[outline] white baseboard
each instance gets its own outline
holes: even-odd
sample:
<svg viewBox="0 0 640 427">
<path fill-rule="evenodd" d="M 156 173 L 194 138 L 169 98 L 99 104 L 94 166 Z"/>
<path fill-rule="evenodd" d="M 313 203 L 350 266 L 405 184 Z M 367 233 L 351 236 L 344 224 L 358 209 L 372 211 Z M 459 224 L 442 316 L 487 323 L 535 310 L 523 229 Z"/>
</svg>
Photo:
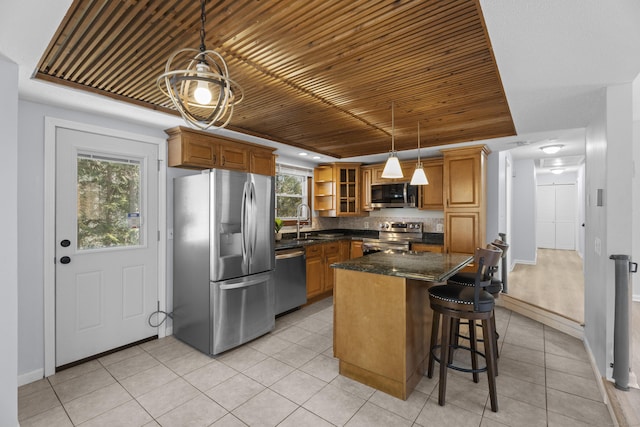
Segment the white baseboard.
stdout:
<svg viewBox="0 0 640 427">
<path fill-rule="evenodd" d="M 512 263 L 515 268 L 515 266 L 516 264 L 537 265 L 537 261 L 535 260 L 512 260 Z"/>
<path fill-rule="evenodd" d="M 503 293 L 496 301 L 497 305 L 501 306 L 537 321 L 547 326 L 551 327 L 576 338 L 583 340 L 584 336 L 584 327 L 576 322 L 566 317 L 557 314 L 534 305 L 529 304 Z"/>
<path fill-rule="evenodd" d="M 20 386 L 28 384 L 39 380 L 44 378 L 44 369 L 39 369 L 34 371 L 23 374 L 18 375 L 18 386 Z"/>
</svg>

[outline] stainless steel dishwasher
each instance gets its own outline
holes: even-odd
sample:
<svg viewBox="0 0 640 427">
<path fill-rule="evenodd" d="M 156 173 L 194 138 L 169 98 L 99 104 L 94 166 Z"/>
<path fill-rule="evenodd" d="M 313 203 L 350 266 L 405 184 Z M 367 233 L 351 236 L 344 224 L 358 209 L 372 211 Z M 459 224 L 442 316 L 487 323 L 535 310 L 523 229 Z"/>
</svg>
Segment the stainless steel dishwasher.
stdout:
<svg viewBox="0 0 640 427">
<path fill-rule="evenodd" d="M 275 314 L 277 315 L 298 307 L 306 303 L 306 260 L 304 248 L 298 246 L 297 248 L 276 250 L 275 285 Z"/>
</svg>

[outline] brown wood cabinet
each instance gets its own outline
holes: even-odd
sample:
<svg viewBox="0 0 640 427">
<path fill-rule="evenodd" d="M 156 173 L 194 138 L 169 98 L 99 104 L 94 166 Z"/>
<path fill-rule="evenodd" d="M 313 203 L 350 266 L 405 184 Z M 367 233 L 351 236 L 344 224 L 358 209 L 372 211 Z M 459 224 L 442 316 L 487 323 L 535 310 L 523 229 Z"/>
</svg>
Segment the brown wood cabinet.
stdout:
<svg viewBox="0 0 640 427">
<path fill-rule="evenodd" d="M 307 246 L 305 249 L 306 257 L 306 276 L 307 298 L 308 299 L 312 298 L 322 293 L 324 288 L 324 263 L 322 245 L 318 243 L 318 245 Z"/>
<path fill-rule="evenodd" d="M 350 252 L 350 258 L 356 258 L 364 256 L 363 251 L 363 247 L 362 249 L 363 242 L 361 241 L 351 241 L 350 244 L 351 245 Z"/>
<path fill-rule="evenodd" d="M 340 244 L 339 242 L 332 242 L 323 244 L 324 258 L 325 263 L 324 266 L 324 291 L 333 290 L 335 281 L 334 276 L 333 269 L 331 268 L 331 264 L 341 261 Z"/>
<path fill-rule="evenodd" d="M 486 243 L 486 164 L 489 151 L 485 145 L 454 149 L 441 150 L 444 154 L 443 180 L 445 203 L 444 209 L 445 217 L 445 251 L 449 253 L 464 253 L 473 254 L 476 247 L 483 247 Z"/>
<path fill-rule="evenodd" d="M 383 178 L 382 175 L 384 168 L 384 164 L 375 165 L 371 168 L 372 172 L 371 183 L 376 184 L 398 182 L 406 182 L 410 181 L 415 167 L 417 162 L 414 159 L 409 161 L 404 161 L 400 162 L 401 167 L 403 174 L 403 178 Z"/>
<path fill-rule="evenodd" d="M 231 139 L 206 132 L 183 127 L 175 127 L 164 131 L 168 134 L 168 166 L 195 169 L 204 169 L 217 168 L 235 170 L 274 176 L 275 172 L 275 160 L 274 149 Z"/>
<path fill-rule="evenodd" d="M 328 165 L 325 165 L 314 168 L 314 204 L 313 209 L 319 212 L 319 216 L 329 216 L 327 215 L 323 215 L 324 212 L 330 212 L 335 211 L 335 187 L 333 170 L 333 166 Z"/>
<path fill-rule="evenodd" d="M 330 165 L 321 165 L 314 170 L 314 209 L 318 212 L 319 216 L 334 217 L 359 216 L 363 215 L 361 208 L 361 204 L 360 163 L 335 163 Z"/>
<path fill-rule="evenodd" d="M 373 210 L 371 198 L 371 187 L 372 179 L 373 167 L 361 167 L 361 210 L 367 212 Z"/>
<path fill-rule="evenodd" d="M 422 243 L 411 243 L 411 249 L 412 251 L 421 252 L 429 252 L 442 253 L 444 249 L 443 245 L 428 244 Z"/>
<path fill-rule="evenodd" d="M 351 255 L 351 240 L 348 240 L 344 239 L 346 240 L 341 240 L 339 241 L 340 249 L 340 262 L 343 261 L 347 260 L 351 258 L 350 253 Z"/>
<path fill-rule="evenodd" d="M 423 162 L 423 167 L 429 183 L 428 185 L 421 186 L 420 193 L 420 209 L 431 210 L 444 210 L 443 177 L 443 159 L 430 159 Z"/>
<path fill-rule="evenodd" d="M 429 303 L 428 289 L 434 283 L 343 269 L 336 269 L 337 282 L 334 297 L 334 356 L 339 359 L 339 370 L 340 374 L 375 388 L 400 399 L 406 399 L 421 380 L 428 361 L 432 313 Z"/>
<path fill-rule="evenodd" d="M 305 248 L 306 258 L 307 300 L 326 293 L 330 294 L 334 286 L 334 276 L 331 264 L 344 260 L 344 250 L 341 250 L 341 241 L 334 241 L 310 245 Z"/>
</svg>

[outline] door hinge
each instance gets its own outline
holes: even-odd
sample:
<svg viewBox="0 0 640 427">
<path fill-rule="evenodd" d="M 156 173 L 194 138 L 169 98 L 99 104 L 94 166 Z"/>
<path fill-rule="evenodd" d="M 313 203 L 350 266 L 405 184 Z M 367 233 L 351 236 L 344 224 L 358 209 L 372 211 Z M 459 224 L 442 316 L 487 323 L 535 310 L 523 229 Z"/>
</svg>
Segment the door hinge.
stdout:
<svg viewBox="0 0 640 427">
<path fill-rule="evenodd" d="M 160 230 L 158 230 L 157 233 L 157 238 L 159 242 L 160 240 L 160 236 L 161 238 L 160 234 Z"/>
<path fill-rule="evenodd" d="M 161 169 L 161 166 L 162 160 L 157 160 L 158 166 L 158 173 Z"/>
</svg>

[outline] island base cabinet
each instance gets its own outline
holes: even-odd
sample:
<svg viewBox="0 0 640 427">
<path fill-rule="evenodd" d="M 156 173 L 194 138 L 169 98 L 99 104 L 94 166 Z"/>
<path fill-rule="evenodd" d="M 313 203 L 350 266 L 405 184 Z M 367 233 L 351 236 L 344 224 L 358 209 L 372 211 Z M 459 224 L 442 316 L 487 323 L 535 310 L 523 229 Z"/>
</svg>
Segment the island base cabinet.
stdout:
<svg viewBox="0 0 640 427">
<path fill-rule="evenodd" d="M 432 319 L 432 312 L 429 305 L 428 288 L 434 284 L 428 282 L 342 269 L 336 269 L 334 295 L 334 356 L 339 359 L 339 371 L 342 375 L 365 384 L 405 401 L 422 378 L 427 366 Z"/>
</svg>

